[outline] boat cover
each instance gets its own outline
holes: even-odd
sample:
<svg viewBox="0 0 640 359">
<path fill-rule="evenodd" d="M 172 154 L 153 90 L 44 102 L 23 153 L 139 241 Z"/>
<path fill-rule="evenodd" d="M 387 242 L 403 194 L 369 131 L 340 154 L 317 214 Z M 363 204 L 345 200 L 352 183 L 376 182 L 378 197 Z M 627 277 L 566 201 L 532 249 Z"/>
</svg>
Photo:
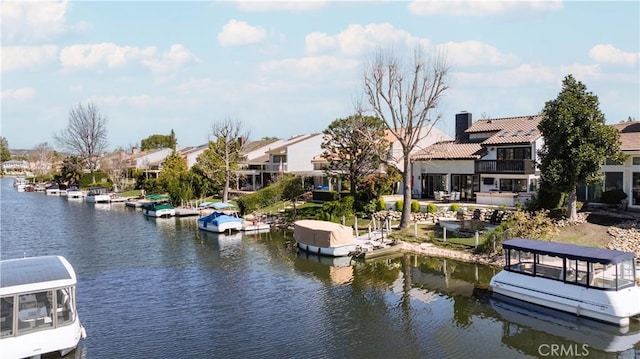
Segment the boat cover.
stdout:
<svg viewBox="0 0 640 359">
<path fill-rule="evenodd" d="M 297 242 L 324 248 L 354 243 L 353 232 L 350 227 L 331 222 L 315 220 L 300 220 L 295 222 L 294 223 L 294 237 Z"/>
<path fill-rule="evenodd" d="M 546 255 L 557 256 L 583 261 L 594 262 L 604 264 L 614 264 L 634 259 L 634 255 L 630 252 L 626 252 L 601 248 L 581 246 L 577 245 L 519 238 L 508 240 L 503 242 L 503 249 L 510 249 L 530 251 Z"/>
</svg>

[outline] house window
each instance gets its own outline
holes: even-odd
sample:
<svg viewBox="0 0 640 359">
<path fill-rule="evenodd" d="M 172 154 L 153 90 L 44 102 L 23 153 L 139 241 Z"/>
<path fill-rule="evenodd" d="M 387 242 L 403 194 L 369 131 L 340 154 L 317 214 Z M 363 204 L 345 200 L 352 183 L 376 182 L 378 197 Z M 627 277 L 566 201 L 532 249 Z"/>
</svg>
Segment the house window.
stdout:
<svg viewBox="0 0 640 359">
<path fill-rule="evenodd" d="M 616 189 L 623 189 L 623 173 L 621 172 L 605 172 L 605 182 L 604 191 L 608 191 Z"/>
<path fill-rule="evenodd" d="M 639 165 L 640 165 L 640 157 L 633 157 L 632 162 L 632 163 L 634 166 Z"/>
<path fill-rule="evenodd" d="M 516 160 L 531 159 L 531 147 L 516 147 L 514 148 L 497 148 L 497 160 Z"/>
<path fill-rule="evenodd" d="M 636 172 L 632 174 L 632 205 L 640 205 L 640 173 Z"/>
<path fill-rule="evenodd" d="M 423 195 L 421 196 L 424 198 L 426 197 L 433 198 L 434 191 L 447 191 L 447 174 L 427 174 L 423 173 L 421 176 L 422 180 Z"/>
<path fill-rule="evenodd" d="M 499 190 L 505 192 L 527 192 L 527 179 L 500 179 Z"/>
<path fill-rule="evenodd" d="M 605 161 L 605 165 L 622 165 L 625 163 L 622 161 L 614 161 L 614 160 L 610 158 L 606 158 Z"/>
</svg>

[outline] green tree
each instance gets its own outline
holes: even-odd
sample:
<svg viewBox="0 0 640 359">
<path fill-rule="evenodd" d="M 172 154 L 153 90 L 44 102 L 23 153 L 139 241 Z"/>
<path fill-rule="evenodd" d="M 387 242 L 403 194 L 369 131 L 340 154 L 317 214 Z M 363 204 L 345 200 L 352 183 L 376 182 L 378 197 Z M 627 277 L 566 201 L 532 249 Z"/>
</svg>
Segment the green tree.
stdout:
<svg viewBox="0 0 640 359">
<path fill-rule="evenodd" d="M 191 174 L 187 167 L 186 160 L 175 151 L 173 151 L 165 160 L 163 164 L 162 169 L 158 175 L 157 182 L 159 187 L 165 190 L 176 204 L 183 200 L 185 201 L 194 198 L 191 186 Z"/>
<path fill-rule="evenodd" d="M 79 182 L 83 175 L 83 161 L 81 157 L 75 156 L 69 156 L 63 160 L 61 170 L 61 180 L 69 184 L 79 183 Z"/>
<path fill-rule="evenodd" d="M 100 157 L 104 152 L 107 146 L 107 118 L 101 115 L 97 107 L 92 103 L 88 103 L 86 106 L 79 104 L 71 109 L 69 114 L 67 127 L 54 137 L 57 143 L 67 151 L 74 155 L 79 156 L 83 159 L 88 166 L 93 181 L 95 184 L 95 172 Z"/>
<path fill-rule="evenodd" d="M 11 158 L 11 153 L 9 147 L 8 140 L 4 137 L 0 137 L 0 163 L 2 162 L 9 161 Z"/>
<path fill-rule="evenodd" d="M 234 171 L 238 170 L 241 159 L 241 153 L 244 141 L 248 136 L 242 132 L 242 123 L 226 119 L 212 126 L 214 140 L 210 141 L 208 149 L 203 152 L 198 158 L 199 172 L 216 185 L 221 186 L 223 191 L 222 198 L 222 202 L 227 202 L 229 189 L 234 176 Z"/>
<path fill-rule="evenodd" d="M 328 128 L 323 131 L 323 141 L 321 145 L 323 156 L 329 163 L 325 171 L 329 176 L 337 176 L 342 177 L 349 181 L 351 194 L 355 194 L 361 181 L 380 169 L 380 165 L 386 161 L 389 151 L 389 143 L 385 136 L 386 124 L 378 118 L 358 114 L 342 119 L 337 119 L 330 124 Z"/>
<path fill-rule="evenodd" d="M 576 203 L 577 199 L 577 184 L 582 183 L 591 183 L 601 179 L 601 166 L 607 157 L 617 161 L 624 160 L 624 155 L 620 150 L 620 134 L 616 129 L 605 124 L 606 120 L 599 108 L 598 97 L 587 90 L 586 86 L 575 79 L 571 74 L 563 79 L 562 89 L 555 100 L 546 101 L 543 113 L 543 118 L 538 127 L 541 132 L 545 142 L 539 153 L 541 174 L 541 186 L 549 187 L 567 193 L 567 203 L 566 216 L 571 221 L 575 221 L 577 217 Z"/>
<path fill-rule="evenodd" d="M 159 149 L 164 148 L 170 148 L 176 151 L 177 142 L 173 128 L 170 135 L 165 135 L 155 134 L 150 136 L 145 139 L 141 140 L 141 149 L 142 151 Z"/>
<path fill-rule="evenodd" d="M 388 128 L 394 135 L 401 147 L 403 167 L 403 193 L 404 203 L 399 226 L 405 228 L 409 227 L 411 216 L 410 208 L 412 187 L 412 179 L 410 155 L 421 139 L 428 135 L 430 131 L 439 120 L 441 116 L 433 114 L 448 87 L 447 82 L 449 68 L 443 56 L 436 54 L 432 60 L 425 57 L 418 46 L 414 53 L 413 61 L 407 68 L 390 52 L 379 51 L 374 59 L 367 67 L 364 73 L 364 88 L 365 94 L 376 116 L 384 121 Z"/>
</svg>

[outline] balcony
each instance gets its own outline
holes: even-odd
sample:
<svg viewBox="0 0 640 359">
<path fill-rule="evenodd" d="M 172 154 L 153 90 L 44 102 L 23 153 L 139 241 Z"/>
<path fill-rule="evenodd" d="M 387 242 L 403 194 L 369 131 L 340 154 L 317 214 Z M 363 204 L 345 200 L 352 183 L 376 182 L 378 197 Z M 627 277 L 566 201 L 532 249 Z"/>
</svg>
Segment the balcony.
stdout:
<svg viewBox="0 0 640 359">
<path fill-rule="evenodd" d="M 481 160 L 475 161 L 475 173 L 496 174 L 535 174 L 535 162 L 530 159 L 525 159 L 523 160 Z"/>
</svg>

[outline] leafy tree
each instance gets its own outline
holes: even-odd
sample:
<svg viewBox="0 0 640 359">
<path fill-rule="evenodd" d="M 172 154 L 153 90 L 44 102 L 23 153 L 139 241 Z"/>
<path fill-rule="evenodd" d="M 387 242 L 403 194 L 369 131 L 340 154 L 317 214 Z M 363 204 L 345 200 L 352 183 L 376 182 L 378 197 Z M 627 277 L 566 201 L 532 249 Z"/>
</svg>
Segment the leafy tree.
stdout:
<svg viewBox="0 0 640 359">
<path fill-rule="evenodd" d="M 62 164 L 61 173 L 61 180 L 69 184 L 79 183 L 79 182 L 83 175 L 83 161 L 80 157 L 76 156 L 69 156 L 63 160 Z"/>
<path fill-rule="evenodd" d="M 4 137 L 0 137 L 0 163 L 3 162 L 11 160 L 11 153 L 9 147 L 8 140 Z"/>
<path fill-rule="evenodd" d="M 347 118 L 334 120 L 323 132 L 323 141 L 321 145 L 324 158 L 329 162 L 325 172 L 331 176 L 341 176 L 350 182 L 350 193 L 355 195 L 360 181 L 374 173 L 386 159 L 389 151 L 389 144 L 385 137 L 386 124 L 378 118 L 356 114 Z"/>
<path fill-rule="evenodd" d="M 364 74 L 364 90 L 370 104 L 376 116 L 384 121 L 388 128 L 397 139 L 402 149 L 403 163 L 403 190 L 404 202 L 400 223 L 400 228 L 408 228 L 411 217 L 410 207 L 411 199 L 412 179 L 410 155 L 420 140 L 426 136 L 441 117 L 432 114 L 448 87 L 447 80 L 449 69 L 443 56 L 437 55 L 432 59 L 426 59 L 419 47 L 414 52 L 413 63 L 408 67 L 404 67 L 400 61 L 389 52 L 379 51 L 375 58 L 367 67 Z"/>
<path fill-rule="evenodd" d="M 141 149 L 142 151 L 159 149 L 164 148 L 170 148 L 176 151 L 177 142 L 173 128 L 170 135 L 165 135 L 155 134 L 150 136 L 145 139 L 141 140 Z"/>
<path fill-rule="evenodd" d="M 177 203 L 184 200 L 188 200 L 193 198 L 193 191 L 190 185 L 191 181 L 191 174 L 188 170 L 186 160 L 175 151 L 173 151 L 164 161 L 162 169 L 158 175 L 157 182 L 158 186 L 166 191 L 171 197 L 174 202 Z"/>
<path fill-rule="evenodd" d="M 67 127 L 54 137 L 57 143 L 67 151 L 82 158 L 86 162 L 92 177 L 94 184 L 95 180 L 94 170 L 96 170 L 100 155 L 103 153 L 107 146 L 107 118 L 100 114 L 99 109 L 91 102 L 86 105 L 79 104 L 70 110 Z"/>
<path fill-rule="evenodd" d="M 564 78 L 561 91 L 555 100 L 546 101 L 543 113 L 543 118 L 538 126 L 544 138 L 545 142 L 539 153 L 541 161 L 541 186 L 546 186 L 554 188 L 559 191 L 568 193 L 566 216 L 571 221 L 575 221 L 577 217 L 576 203 L 577 201 L 576 188 L 579 183 L 591 183 L 601 179 L 601 165 L 607 157 L 617 161 L 624 161 L 624 155 L 620 150 L 620 135 L 616 129 L 605 124 L 606 120 L 599 108 L 598 97 L 587 90 L 586 86 L 575 79 L 571 74 Z"/>
<path fill-rule="evenodd" d="M 222 187 L 223 191 L 222 199 L 223 203 L 228 201 L 228 193 L 232 179 L 233 172 L 239 168 L 239 164 L 241 160 L 241 152 L 244 141 L 242 139 L 248 137 L 247 134 L 243 134 L 242 123 L 227 119 L 221 122 L 215 123 L 212 128 L 214 140 L 209 142 L 209 148 L 200 155 L 197 160 L 199 167 L 199 171 L 209 180 Z"/>
</svg>

